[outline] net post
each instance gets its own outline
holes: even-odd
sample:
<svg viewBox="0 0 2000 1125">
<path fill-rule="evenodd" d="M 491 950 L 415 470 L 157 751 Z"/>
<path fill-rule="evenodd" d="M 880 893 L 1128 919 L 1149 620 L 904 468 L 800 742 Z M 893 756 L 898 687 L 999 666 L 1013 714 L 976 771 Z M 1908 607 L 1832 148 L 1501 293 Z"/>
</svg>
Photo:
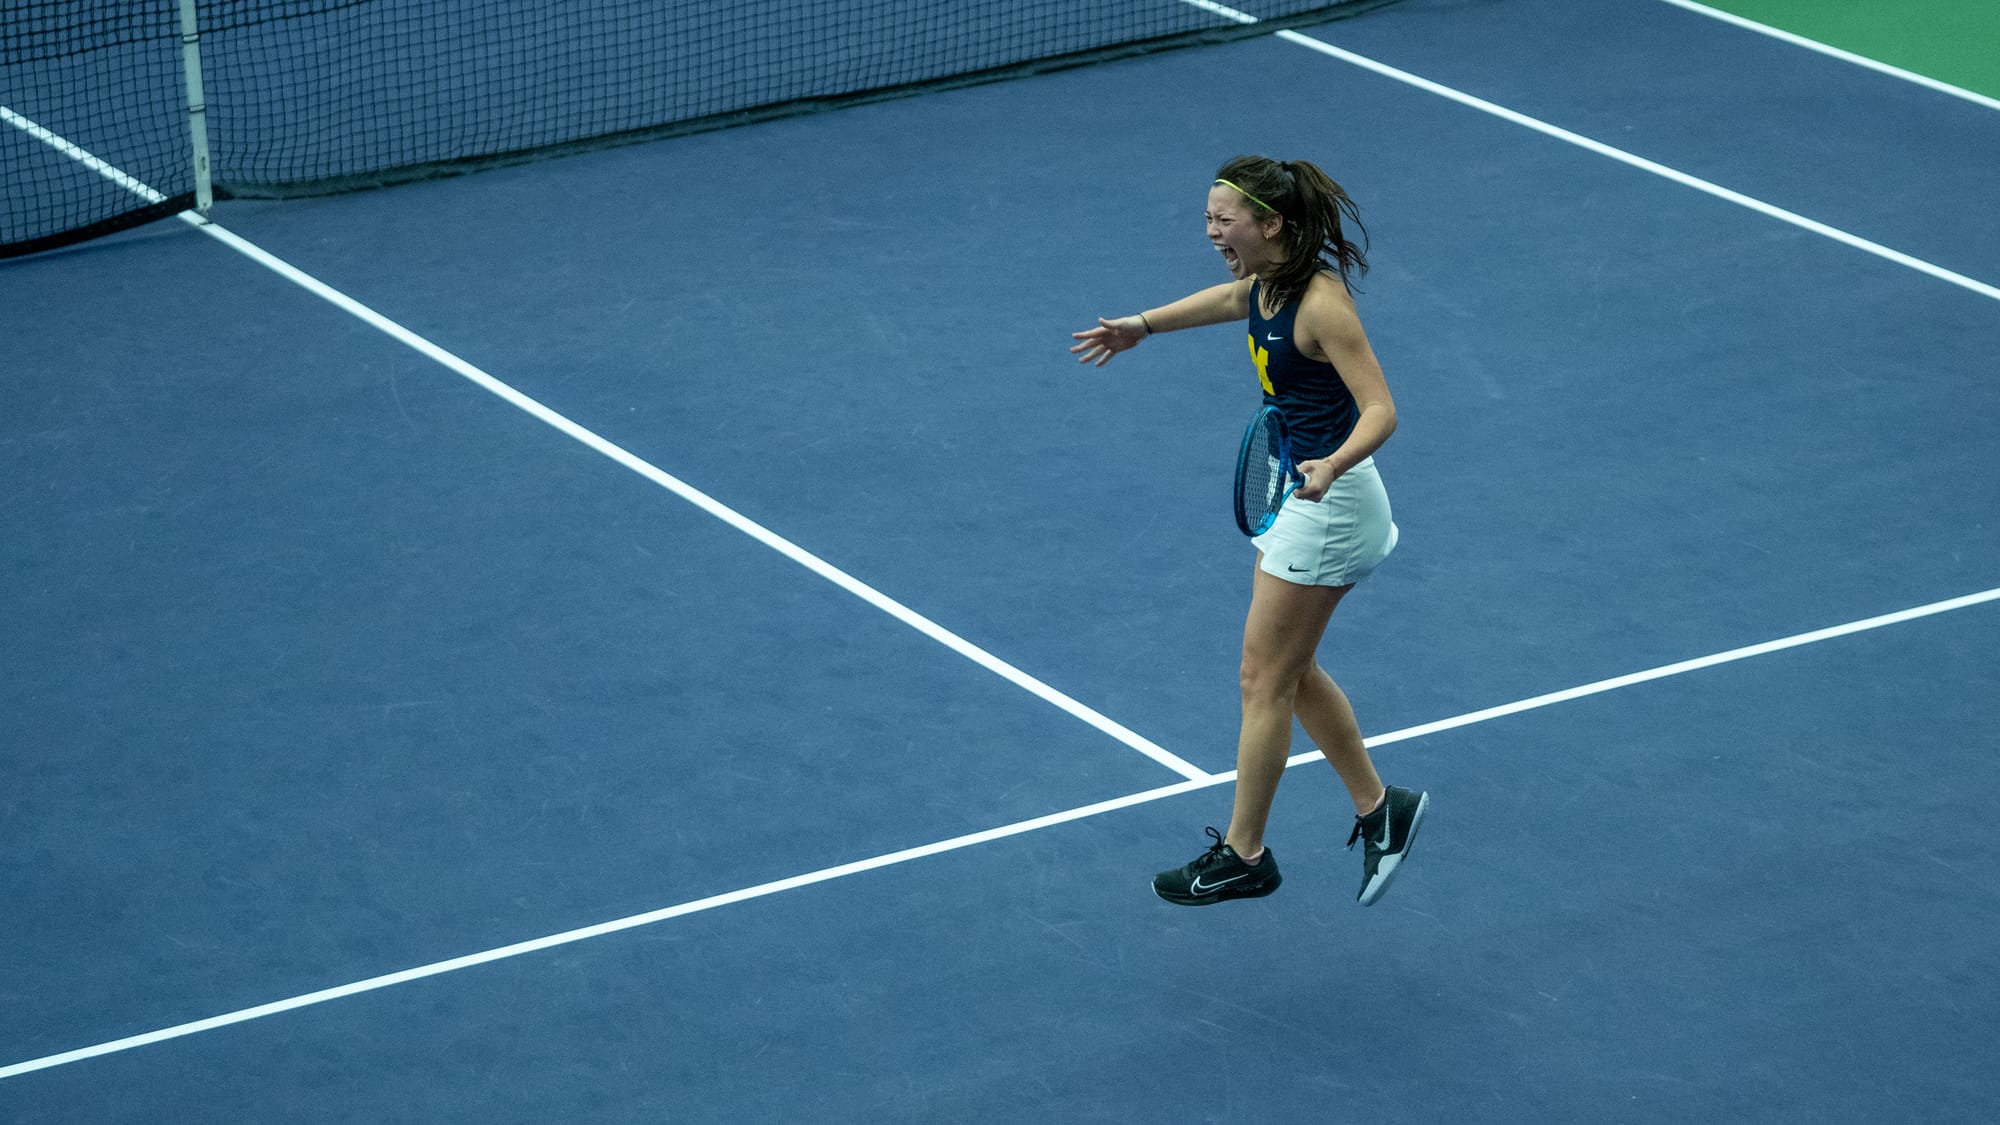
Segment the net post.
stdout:
<svg viewBox="0 0 2000 1125">
<path fill-rule="evenodd" d="M 212 206 L 213 198 L 200 56 L 196 0 L 179 0 L 179 7 L 190 139 L 196 191 L 196 209 L 205 216 Z"/>
</svg>

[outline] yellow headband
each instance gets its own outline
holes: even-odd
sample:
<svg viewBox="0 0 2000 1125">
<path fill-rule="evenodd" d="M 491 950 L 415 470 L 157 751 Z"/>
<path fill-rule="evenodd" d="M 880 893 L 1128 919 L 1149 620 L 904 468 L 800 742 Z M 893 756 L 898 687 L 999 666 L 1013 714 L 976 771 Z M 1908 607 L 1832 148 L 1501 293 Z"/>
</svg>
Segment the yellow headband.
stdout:
<svg viewBox="0 0 2000 1125">
<path fill-rule="evenodd" d="M 1229 180 L 1218 178 L 1215 183 L 1231 188 L 1265 210 L 1276 214 L 1276 209 Z"/>
</svg>

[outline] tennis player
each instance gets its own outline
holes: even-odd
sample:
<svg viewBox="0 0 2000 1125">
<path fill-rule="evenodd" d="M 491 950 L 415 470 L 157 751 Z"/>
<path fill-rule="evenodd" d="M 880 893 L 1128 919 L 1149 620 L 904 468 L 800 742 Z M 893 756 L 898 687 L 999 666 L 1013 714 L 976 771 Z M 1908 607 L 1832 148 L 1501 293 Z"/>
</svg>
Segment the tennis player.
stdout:
<svg viewBox="0 0 2000 1125">
<path fill-rule="evenodd" d="M 1336 607 L 1395 547 L 1398 532 L 1372 455 L 1397 428 L 1394 402 L 1357 314 L 1350 283 L 1366 270 L 1366 236 L 1353 201 L 1316 165 L 1250 156 L 1233 159 L 1219 170 L 1207 196 L 1206 231 L 1233 280 L 1129 317 L 1099 320 L 1096 327 L 1073 334 L 1079 361 L 1099 366 L 1156 333 L 1248 320 L 1248 345 L 1265 400 L 1285 414 L 1299 471 L 1307 478 L 1255 543 L 1258 559 L 1243 637 L 1238 773 L 1228 834 L 1207 829 L 1213 846 L 1185 866 L 1156 875 L 1153 889 L 1169 902 L 1191 906 L 1268 895 L 1282 881 L 1274 855 L 1263 843 L 1269 812 L 1287 762 L 1294 716 L 1340 776 L 1357 809 L 1348 843 L 1364 843 L 1364 877 L 1357 899 L 1369 906 L 1386 890 L 1410 848 L 1427 807 L 1428 794 L 1384 785 L 1368 753 L 1348 698 L 1316 660 L 1316 650 Z"/>
</svg>

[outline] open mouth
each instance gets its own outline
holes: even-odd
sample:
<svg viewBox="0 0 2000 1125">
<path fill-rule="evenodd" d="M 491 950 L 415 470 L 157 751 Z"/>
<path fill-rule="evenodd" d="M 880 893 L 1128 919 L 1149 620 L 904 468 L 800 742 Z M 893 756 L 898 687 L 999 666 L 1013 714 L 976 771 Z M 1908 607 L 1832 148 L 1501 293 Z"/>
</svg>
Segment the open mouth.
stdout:
<svg viewBox="0 0 2000 1125">
<path fill-rule="evenodd" d="M 1225 264 L 1233 275 L 1240 270 L 1240 260 L 1236 252 L 1225 246 L 1218 245 L 1216 248 L 1223 257 Z"/>
</svg>

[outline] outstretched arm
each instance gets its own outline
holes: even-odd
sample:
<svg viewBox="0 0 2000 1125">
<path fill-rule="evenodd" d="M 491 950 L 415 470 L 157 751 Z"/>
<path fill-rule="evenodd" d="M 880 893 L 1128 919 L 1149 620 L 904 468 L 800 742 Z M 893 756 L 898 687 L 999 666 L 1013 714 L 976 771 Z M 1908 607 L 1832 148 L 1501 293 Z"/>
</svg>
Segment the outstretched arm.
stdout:
<svg viewBox="0 0 2000 1125">
<path fill-rule="evenodd" d="M 1150 334 L 1222 323 L 1247 318 L 1250 281 L 1242 280 L 1215 286 L 1139 314 L 1113 319 L 1100 318 L 1096 327 L 1072 334 L 1078 342 L 1069 349 L 1079 355 L 1079 362 L 1101 366 L 1116 354 L 1133 347 Z"/>
</svg>

